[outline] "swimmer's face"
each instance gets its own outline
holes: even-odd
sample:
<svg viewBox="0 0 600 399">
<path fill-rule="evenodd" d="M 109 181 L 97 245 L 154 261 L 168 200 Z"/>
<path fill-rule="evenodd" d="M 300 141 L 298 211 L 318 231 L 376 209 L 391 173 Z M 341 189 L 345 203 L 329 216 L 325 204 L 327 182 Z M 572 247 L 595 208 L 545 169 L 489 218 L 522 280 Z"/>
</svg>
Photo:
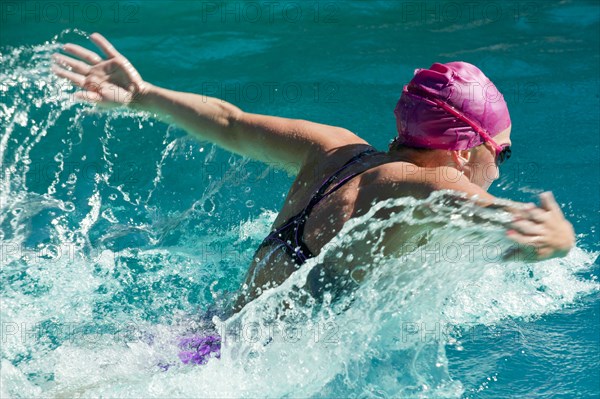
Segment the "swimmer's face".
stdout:
<svg viewBox="0 0 600 399">
<path fill-rule="evenodd" d="M 499 176 L 499 169 L 496 163 L 496 152 L 491 144 L 485 143 L 472 149 L 470 158 L 465 165 L 465 173 L 469 178 L 471 182 L 487 190 L 491 185 Z M 510 136 L 511 126 L 492 138 L 500 146 L 511 144 Z"/>
</svg>

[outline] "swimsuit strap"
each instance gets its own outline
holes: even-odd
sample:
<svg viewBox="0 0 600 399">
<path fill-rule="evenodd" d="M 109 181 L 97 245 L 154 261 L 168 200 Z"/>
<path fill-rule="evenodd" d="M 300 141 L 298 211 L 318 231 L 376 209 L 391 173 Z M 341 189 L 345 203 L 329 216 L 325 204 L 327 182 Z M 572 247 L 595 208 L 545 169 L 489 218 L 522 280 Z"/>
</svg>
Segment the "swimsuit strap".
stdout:
<svg viewBox="0 0 600 399">
<path fill-rule="evenodd" d="M 304 232 L 305 223 L 312 209 L 322 200 L 343 186 L 348 181 L 354 177 L 366 171 L 366 170 L 357 171 L 341 179 L 333 188 L 326 192 L 333 182 L 339 178 L 339 173 L 351 165 L 356 163 L 362 159 L 366 155 L 378 152 L 375 149 L 371 148 L 360 153 L 352 158 L 326 180 L 317 191 L 303 211 L 297 216 L 297 220 L 299 220 L 295 234 L 296 244 L 304 247 L 304 250 L 309 250 L 302 239 Z"/>
<path fill-rule="evenodd" d="M 354 156 L 322 183 L 320 187 L 315 193 L 306 207 L 299 213 L 291 218 L 280 227 L 274 230 L 267 236 L 263 242 L 273 241 L 281 243 L 289 250 L 291 255 L 298 258 L 299 264 L 303 264 L 307 259 L 313 257 L 310 250 L 306 245 L 302 239 L 304 232 L 304 225 L 308 216 L 314 207 L 323 199 L 334 192 L 352 178 L 364 172 L 364 170 L 356 172 L 345 177 L 338 182 L 331 190 L 326 191 L 339 177 L 338 175 L 345 169 L 357 162 L 366 155 L 377 152 L 373 147 Z M 292 231 L 287 230 L 291 225 L 295 225 Z M 289 242 L 287 242 L 286 238 L 294 241 L 293 245 Z M 291 237 L 284 232 L 292 233 Z M 283 235 L 287 236 L 284 239 Z"/>
<path fill-rule="evenodd" d="M 365 155 L 372 153 L 377 152 L 373 147 L 354 156 L 322 183 L 320 187 L 311 198 L 308 205 L 301 211 L 290 219 L 277 229 L 273 230 L 269 236 L 275 237 L 278 233 L 297 221 L 302 217 L 307 216 L 315 205 L 324 198 L 332 193 L 344 184 L 348 180 L 353 177 L 362 172 L 359 172 L 345 178 L 335 187 L 327 193 L 325 193 L 326 189 L 338 178 L 338 174 L 348 167 L 356 162 Z"/>
<path fill-rule="evenodd" d="M 332 189 L 327 192 L 327 190 L 339 177 L 340 172 L 359 161 L 366 155 L 378 152 L 373 147 L 358 154 L 353 157 L 321 184 L 320 188 L 316 192 L 311 199 L 309 203 L 302 213 L 307 216 L 316 205 L 322 200 L 337 190 L 349 180 L 358 175 L 366 171 L 366 170 L 355 172 L 345 177 L 336 184 Z"/>
</svg>

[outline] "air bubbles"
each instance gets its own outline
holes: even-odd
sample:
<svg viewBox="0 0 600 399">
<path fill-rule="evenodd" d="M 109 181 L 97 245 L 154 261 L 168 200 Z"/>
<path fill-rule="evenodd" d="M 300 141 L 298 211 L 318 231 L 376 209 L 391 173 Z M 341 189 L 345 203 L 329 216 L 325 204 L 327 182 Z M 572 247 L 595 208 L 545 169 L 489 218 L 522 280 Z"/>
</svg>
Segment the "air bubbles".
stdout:
<svg viewBox="0 0 600 399">
<path fill-rule="evenodd" d="M 117 199 L 117 197 L 118 197 L 116 193 L 113 193 L 108 196 L 109 200 L 113 201 Z"/>
<path fill-rule="evenodd" d="M 247 200 L 249 201 L 246 201 L 245 206 L 248 208 L 253 208 L 255 206 L 255 202 L 251 200 Z"/>
<path fill-rule="evenodd" d="M 252 188 L 248 186 L 249 187 L 245 187 L 244 190 L 245 193 L 250 193 L 252 189 Z"/>
<path fill-rule="evenodd" d="M 57 162 L 62 163 L 64 161 L 64 157 L 62 153 L 61 152 L 57 153 L 54 157 L 54 160 Z"/>
</svg>

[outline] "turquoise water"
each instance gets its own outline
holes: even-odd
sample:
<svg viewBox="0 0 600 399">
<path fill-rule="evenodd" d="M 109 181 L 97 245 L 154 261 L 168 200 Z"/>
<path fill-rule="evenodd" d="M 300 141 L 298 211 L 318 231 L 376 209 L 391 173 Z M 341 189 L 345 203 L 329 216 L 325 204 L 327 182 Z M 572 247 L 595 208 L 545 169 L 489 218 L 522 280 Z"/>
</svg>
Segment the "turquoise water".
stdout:
<svg viewBox="0 0 600 399">
<path fill-rule="evenodd" d="M 54 2 L 5 2 L 1 4 L 0 65 L 0 126 L 1 354 L 0 397 L 454 397 L 477 398 L 532 397 L 596 397 L 600 396 L 599 265 L 600 144 L 599 85 L 600 8 L 596 2 L 282 2 L 78 2 L 72 6 Z M 273 167 L 250 161 L 186 137 L 184 132 L 128 111 L 104 113 L 68 101 L 72 88 L 50 75 L 50 56 L 64 42 L 87 43 L 86 34 L 101 31 L 134 64 L 145 79 L 157 85 L 221 97 L 248 111 L 304 119 L 349 128 L 382 150 L 395 133 L 394 105 L 414 69 L 459 59 L 478 65 L 503 92 L 511 111 L 513 156 L 489 192 L 497 196 L 532 202 L 538 193 L 551 189 L 577 232 L 577 247 L 566 258 L 531 264 L 524 261 L 498 265 L 480 252 L 436 257 L 436 250 L 382 263 L 345 313 L 298 308 L 295 321 L 267 326 L 282 299 L 293 300 L 311 262 L 277 290 L 270 290 L 227 325 L 250 327 L 240 340 L 231 334 L 221 357 L 200 368 L 178 365 L 175 338 L 195 329 L 204 311 L 227 300 L 242 280 L 255 246 L 268 231 L 293 178 Z M 455 222 L 435 233 L 439 242 L 476 242 L 485 247 L 502 248 L 502 232 L 487 224 L 481 227 Z M 341 263 L 368 218 L 350 224 L 325 252 Z M 410 204 L 412 208 L 435 206 L 436 198 Z M 375 231 L 386 224 L 380 221 L 370 224 Z M 158 364 L 175 364 L 165 372 Z"/>
</svg>

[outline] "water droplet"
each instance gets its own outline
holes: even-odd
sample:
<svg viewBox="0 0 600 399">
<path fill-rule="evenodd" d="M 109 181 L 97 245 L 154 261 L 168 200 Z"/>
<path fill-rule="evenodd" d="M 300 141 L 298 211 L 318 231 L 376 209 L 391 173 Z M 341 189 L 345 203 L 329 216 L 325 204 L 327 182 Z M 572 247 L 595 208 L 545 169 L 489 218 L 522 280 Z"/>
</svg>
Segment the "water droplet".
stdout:
<svg viewBox="0 0 600 399">
<path fill-rule="evenodd" d="M 60 255 L 60 251 L 59 248 L 54 245 L 50 244 L 40 249 L 39 254 L 39 258 L 46 259 L 55 259 Z"/>
<path fill-rule="evenodd" d="M 72 185 L 76 183 L 77 179 L 75 173 L 71 173 L 68 178 L 66 182 L 66 184 L 68 184 Z"/>
<path fill-rule="evenodd" d="M 59 208 L 64 211 L 69 212 L 71 212 L 75 210 L 75 206 L 72 202 L 66 201 L 68 202 L 63 202 L 59 203 Z"/>
<path fill-rule="evenodd" d="M 212 215 L 212 213 L 216 208 L 216 206 L 213 200 L 209 198 L 209 199 L 206 200 L 203 205 L 203 210 L 210 215 Z"/>
<path fill-rule="evenodd" d="M 118 222 L 117 218 L 114 215 L 112 211 L 112 209 L 108 208 L 109 209 L 105 209 L 101 214 L 102 217 L 111 223 L 115 224 L 116 223 Z"/>
</svg>

